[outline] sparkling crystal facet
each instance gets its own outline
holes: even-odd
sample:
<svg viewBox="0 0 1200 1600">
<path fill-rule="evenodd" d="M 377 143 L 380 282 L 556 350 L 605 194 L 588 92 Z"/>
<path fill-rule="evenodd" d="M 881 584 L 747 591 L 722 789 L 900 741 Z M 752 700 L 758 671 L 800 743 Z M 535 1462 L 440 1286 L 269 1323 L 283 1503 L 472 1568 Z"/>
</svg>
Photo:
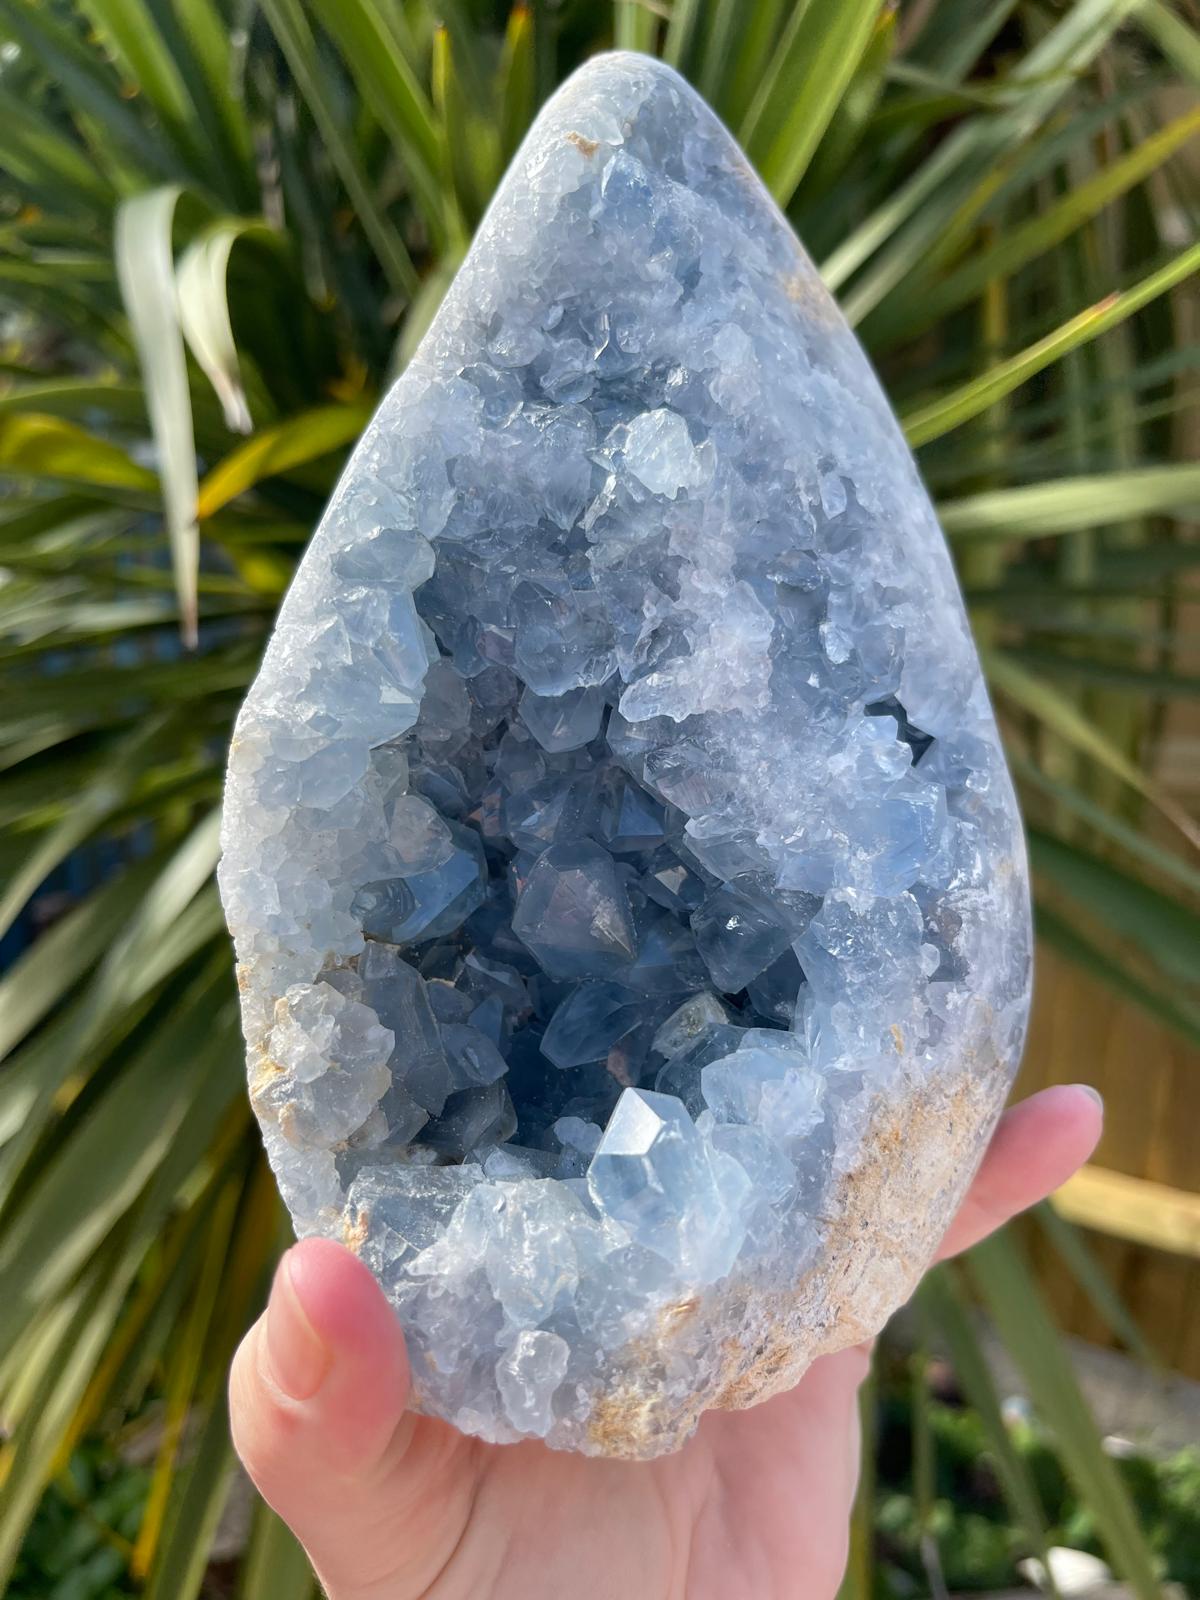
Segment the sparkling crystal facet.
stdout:
<svg viewBox="0 0 1200 1600">
<path fill-rule="evenodd" d="M 427 337 L 358 445 L 289 594 L 230 751 L 221 886 L 239 958 L 253 1103 L 297 1231 L 344 1238 L 373 1269 L 405 1325 L 418 1406 L 494 1441 L 537 1435 L 558 1447 L 645 1458 L 680 1444 L 706 1406 L 744 1406 L 794 1381 L 814 1356 L 869 1335 L 912 1287 L 980 1152 L 1020 1053 L 1028 996 L 1028 889 L 1018 816 L 946 548 L 900 431 L 862 353 L 797 242 L 725 130 L 673 71 L 636 55 L 591 61 L 540 113 Z"/>
</svg>

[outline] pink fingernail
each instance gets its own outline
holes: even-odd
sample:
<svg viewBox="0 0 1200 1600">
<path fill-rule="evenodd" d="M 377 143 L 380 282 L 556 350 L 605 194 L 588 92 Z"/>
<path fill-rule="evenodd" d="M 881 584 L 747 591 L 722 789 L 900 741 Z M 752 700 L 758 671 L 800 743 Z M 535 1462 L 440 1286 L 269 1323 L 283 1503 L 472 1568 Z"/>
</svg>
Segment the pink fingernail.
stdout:
<svg viewBox="0 0 1200 1600">
<path fill-rule="evenodd" d="M 330 1365 L 331 1352 L 312 1326 L 304 1309 L 292 1272 L 292 1251 L 282 1258 L 276 1273 L 269 1299 L 266 1320 L 266 1350 L 271 1373 L 279 1388 L 292 1399 L 299 1401 L 310 1399 L 320 1386 Z"/>
<path fill-rule="evenodd" d="M 1081 1090 L 1092 1098 L 1098 1108 L 1102 1111 L 1104 1110 L 1104 1101 L 1102 1095 L 1094 1086 L 1084 1083 L 1080 1083 L 1074 1086 Z"/>
</svg>

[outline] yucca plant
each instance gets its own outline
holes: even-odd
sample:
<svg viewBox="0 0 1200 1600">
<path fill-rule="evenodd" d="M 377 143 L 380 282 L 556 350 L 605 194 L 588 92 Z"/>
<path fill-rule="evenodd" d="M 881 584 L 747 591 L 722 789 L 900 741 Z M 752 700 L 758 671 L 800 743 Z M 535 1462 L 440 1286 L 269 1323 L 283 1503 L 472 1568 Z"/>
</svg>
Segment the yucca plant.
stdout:
<svg viewBox="0 0 1200 1600">
<path fill-rule="evenodd" d="M 0 0 L 0 650 L 5 678 L 0 765 L 0 1055 L 0 1562 L 0 1586 L 14 1568 L 31 1515 L 82 1439 L 153 1409 L 159 1440 L 144 1511 L 124 1555 L 131 1582 L 155 1600 L 197 1595 L 233 1470 L 221 1392 L 230 1351 L 257 1308 L 285 1230 L 243 1091 L 230 955 L 211 878 L 225 739 L 295 561 L 354 439 L 429 322 L 498 178 L 541 100 L 588 53 L 611 44 L 659 52 L 693 80 L 729 122 L 816 258 L 885 376 L 953 542 L 1031 824 L 1042 936 L 1200 1043 L 1197 828 L 1153 774 L 1166 708 L 1200 689 L 1182 660 L 1176 610 L 1200 551 L 1184 531 L 1200 500 L 1200 471 L 1178 447 L 1200 357 L 1180 339 L 1178 289 L 1200 264 L 1194 171 L 1180 158 L 1200 122 L 1179 86 L 1200 84 L 1200 31 L 1164 0 L 647 0 L 539 0 L 77 0 Z M 930 1280 L 920 1300 L 988 1431 L 996 1471 L 1029 1551 L 1044 1538 L 1037 1489 L 1008 1439 L 968 1307 L 971 1286 L 995 1316 L 1119 1567 L 1142 1598 L 1157 1593 L 1153 1565 L 1013 1239 L 1000 1238 Z M 246 1600 L 309 1595 L 309 1569 L 278 1523 L 260 1511 L 240 1586 Z M 846 1594 L 866 1597 L 872 1584 L 865 1522 L 858 1530 Z M 1060 1223 L 1052 1232 L 1113 1319 L 1121 1315 Z"/>
</svg>

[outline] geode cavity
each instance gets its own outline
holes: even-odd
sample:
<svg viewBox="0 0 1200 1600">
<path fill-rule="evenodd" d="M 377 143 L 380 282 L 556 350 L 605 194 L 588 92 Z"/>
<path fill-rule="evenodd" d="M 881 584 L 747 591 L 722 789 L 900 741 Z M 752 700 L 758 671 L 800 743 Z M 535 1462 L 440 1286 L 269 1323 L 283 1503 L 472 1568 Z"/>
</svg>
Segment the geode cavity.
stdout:
<svg viewBox="0 0 1200 1600">
<path fill-rule="evenodd" d="M 794 236 L 725 130 L 675 73 L 638 55 L 594 59 L 546 106 L 516 159 L 430 332 L 359 443 L 288 596 L 230 752 L 221 884 L 239 959 L 253 1103 L 296 1230 L 347 1239 L 377 1275 L 405 1327 L 419 1406 L 491 1441 L 538 1435 L 555 1447 L 646 1458 L 679 1445 L 706 1407 L 747 1405 L 794 1382 L 814 1356 L 871 1334 L 910 1290 L 973 1169 L 1018 1059 L 1030 982 L 1027 883 L 1019 819 L 946 547 L 904 440 L 865 358 Z"/>
</svg>

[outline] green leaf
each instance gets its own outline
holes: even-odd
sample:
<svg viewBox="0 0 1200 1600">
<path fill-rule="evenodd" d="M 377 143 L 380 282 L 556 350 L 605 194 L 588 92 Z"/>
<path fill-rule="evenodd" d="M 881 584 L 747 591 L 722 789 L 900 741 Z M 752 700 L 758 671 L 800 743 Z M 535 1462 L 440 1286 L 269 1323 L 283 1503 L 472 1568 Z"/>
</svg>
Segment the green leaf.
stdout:
<svg viewBox="0 0 1200 1600">
<path fill-rule="evenodd" d="M 1200 130 L 1200 108 L 1179 117 L 1138 144 L 1127 156 L 1102 167 L 1088 180 L 1072 186 L 1062 199 L 1015 227 L 1006 227 L 984 248 L 939 282 L 932 283 L 891 320 L 873 316 L 864 325 L 864 336 L 876 344 L 895 337 L 910 338 L 981 293 L 991 281 L 1010 278 L 1021 268 L 1044 254 L 1150 174 Z"/>
<path fill-rule="evenodd" d="M 357 215 L 394 292 L 410 297 L 417 290 L 418 278 L 409 253 L 377 201 L 351 140 L 347 136 L 340 111 L 321 63 L 317 45 L 299 0 L 261 0 L 262 8 L 318 128 L 326 151 L 352 202 Z"/>
<path fill-rule="evenodd" d="M 1036 925 L 1038 938 L 1071 960 L 1103 986 L 1146 1010 L 1151 1016 L 1173 1029 L 1194 1047 L 1200 1047 L 1200 1009 L 1180 1002 L 1174 994 L 1157 988 L 1137 975 L 1126 962 L 1104 951 L 1081 933 L 1076 925 L 1045 905 L 1037 906 Z"/>
<path fill-rule="evenodd" d="M 412 181 L 426 223 L 440 244 L 445 244 L 443 201 L 439 181 L 439 138 L 432 105 L 413 72 L 392 28 L 387 8 L 377 0 L 310 0 L 310 9 L 334 39 L 365 102 L 389 136 Z"/>
<path fill-rule="evenodd" d="M 1138 12 L 1138 24 L 1146 32 L 1181 75 L 1194 86 L 1200 87 L 1200 36 L 1162 0 L 1145 0 Z"/>
<path fill-rule="evenodd" d="M 142 496 L 152 494 L 159 488 L 156 475 L 135 463 L 120 447 L 52 414 L 0 412 L 0 467 L 7 475 L 74 483 L 102 490 L 131 490 Z"/>
<path fill-rule="evenodd" d="M 535 27 L 534 15 L 527 5 L 517 3 L 509 13 L 499 71 L 499 114 L 500 160 L 505 165 L 512 159 L 533 118 L 536 100 Z"/>
<path fill-rule="evenodd" d="M 6 1057 L 16 1044 L 70 992 L 76 983 L 116 940 L 157 874 L 161 862 L 154 859 L 127 868 L 73 908 L 31 945 L 0 979 L 0 1058 Z M 4 1136 L 4 1121 L 0 1116 L 0 1141 Z"/>
<path fill-rule="evenodd" d="M 1075 702 L 1001 652 L 990 650 L 983 653 L 988 682 L 1067 744 L 1121 779 L 1156 805 L 1194 846 L 1200 844 L 1200 831 L 1185 812 L 1081 711 Z"/>
<path fill-rule="evenodd" d="M 882 0 L 809 0 L 797 7 L 771 68 L 752 104 L 741 132 L 748 152 L 775 198 L 785 207 L 796 190 L 825 131 L 870 42 Z"/>
<path fill-rule="evenodd" d="M 744 148 L 746 143 L 743 121 L 768 69 L 777 41 L 785 10 L 784 0 L 760 0 L 750 8 L 742 7 L 741 22 L 725 77 L 725 86 L 720 107 L 730 125 L 735 128 Z"/>
<path fill-rule="evenodd" d="M 645 0 L 614 0 L 614 45 L 616 49 L 652 52 L 657 26 L 657 16 Z"/>
<path fill-rule="evenodd" d="M 197 578 L 199 555 L 196 454 L 184 347 L 178 312 L 171 232 L 180 189 L 170 186 L 149 191 L 121 204 L 116 219 L 115 250 L 118 279 L 136 343 L 160 468 L 167 530 L 171 550 L 184 642 L 191 648 L 197 643 Z"/>
<path fill-rule="evenodd" d="M 1121 323 L 1157 298 L 1191 276 L 1200 264 L 1200 245 L 1193 246 L 1127 291 L 1115 291 L 1030 346 L 998 364 L 959 389 L 919 409 L 907 413 L 901 420 L 910 443 L 916 448 L 961 426 L 1067 354 Z"/>
<path fill-rule="evenodd" d="M 1025 756 L 1009 751 L 1009 762 L 1015 775 L 1024 783 L 1031 784 L 1056 802 L 1066 807 L 1117 846 L 1152 870 L 1172 880 L 1185 892 L 1200 896 L 1200 870 L 1191 866 L 1179 856 L 1095 802 L 1085 791 L 1074 785 L 1044 772 Z"/>
<path fill-rule="evenodd" d="M 885 199 L 822 264 L 822 274 L 831 289 L 839 289 L 877 253 L 881 258 L 842 300 L 851 324 L 859 321 L 926 258 L 931 247 L 943 240 L 951 221 L 959 231 L 986 201 L 997 170 L 996 163 L 1023 143 L 1043 122 L 1135 6 L 1137 0 L 1078 0 L 1058 23 L 1021 59 L 1010 79 L 1027 91 L 1001 111 L 976 115 L 949 135 L 917 171 Z"/>
<path fill-rule="evenodd" d="M 1115 1570 L 1127 1581 L 1138 1600 L 1159 1600 L 1160 1592 L 1154 1562 L 1119 1474 L 1104 1451 L 1099 1432 L 1079 1388 L 1072 1365 L 1010 1229 L 978 1245 L 967 1256 L 969 1270 L 1008 1349 L 1025 1378 L 1036 1411 L 1054 1435 L 1064 1466 L 1094 1515 L 1097 1533 Z"/>
<path fill-rule="evenodd" d="M 966 1398 L 982 1424 L 1000 1485 L 1030 1552 L 1047 1567 L 1047 1521 L 1038 1490 L 1028 1466 L 1012 1442 L 988 1364 L 972 1323 L 969 1306 L 952 1268 L 941 1265 L 926 1276 L 918 1292 L 917 1303 L 946 1344 L 954 1370 Z"/>
<path fill-rule="evenodd" d="M 16 1427 L 0 1449 L 0 1583 L 5 1589 L 20 1551 L 21 1542 L 57 1459 L 59 1440 L 83 1394 L 119 1311 L 129 1280 L 129 1270 L 114 1270 L 113 1252 L 98 1255 L 72 1291 L 35 1324 L 39 1344 L 37 1369 L 30 1362 L 25 1369 L 27 1391 Z"/>
<path fill-rule="evenodd" d="M 70 807 L 55 827 L 31 850 L 19 871 L 11 877 L 0 897 L 0 935 L 10 928 L 23 907 L 48 874 L 86 839 L 92 835 L 125 799 L 161 729 L 161 721 L 149 719 L 121 742 L 92 779 L 72 797 Z"/>
<path fill-rule="evenodd" d="M 1181 463 L 1075 477 L 1063 477 L 1044 483 L 989 491 L 940 503 L 939 516 L 944 531 L 952 538 L 1034 539 L 1114 524 L 1134 518 L 1157 514 L 1183 513 L 1200 503 L 1200 465 Z"/>
<path fill-rule="evenodd" d="M 683 72 L 687 71 L 702 7 L 701 0 L 672 0 L 668 25 L 662 47 L 662 58 L 670 65 Z"/>
<path fill-rule="evenodd" d="M 184 178 L 188 170 L 173 146 L 148 135 L 145 123 L 131 108 L 120 83 L 98 52 L 85 47 L 75 30 L 63 25 L 45 6 L 31 7 L 26 0 L 0 0 L 0 16 L 7 34 L 43 66 L 51 83 L 63 93 L 86 132 L 94 127 L 96 135 L 87 141 L 102 171 L 110 174 L 111 155 L 118 154 L 129 170 L 142 175 L 147 182 Z"/>
<path fill-rule="evenodd" d="M 260 1502 L 257 1507 L 238 1600 L 312 1600 L 315 1585 L 312 1570 L 306 1554 L 286 1524 L 265 1503 Z"/>
<path fill-rule="evenodd" d="M 114 199 L 111 185 L 89 160 L 83 148 L 67 137 L 28 103 L 0 88 L 0 112 L 5 128 L 4 165 L 10 173 L 46 199 L 55 201 L 67 208 L 82 207 L 106 218 Z"/>
<path fill-rule="evenodd" d="M 1030 856 L 1035 873 L 1074 901 L 1087 918 L 1087 925 L 1108 929 L 1137 946 L 1139 953 L 1159 967 L 1165 976 L 1185 989 L 1200 984 L 1200 917 L 1184 906 L 1122 872 L 1119 868 L 1035 828 L 1029 831 Z"/>
<path fill-rule="evenodd" d="M 188 1146 L 181 1137 L 187 1118 L 196 1119 L 196 1131 L 212 1125 L 205 1119 L 224 1108 L 238 1089 L 240 1079 L 232 1018 L 214 1019 L 213 1011 L 228 997 L 227 973 L 202 975 L 181 999 L 177 1016 L 161 1019 L 154 1034 L 128 1062 L 83 1119 L 77 1120 L 4 1213 L 4 1228 L 0 1238 L 0 1266 L 7 1285 L 0 1316 L 4 1347 L 37 1305 L 61 1292 L 160 1169 Z"/>
<path fill-rule="evenodd" d="M 260 431 L 213 468 L 205 478 L 198 495 L 199 517 L 206 519 L 259 482 L 325 456 L 355 440 L 369 419 L 374 405 L 369 401 L 317 408 Z"/>
</svg>

